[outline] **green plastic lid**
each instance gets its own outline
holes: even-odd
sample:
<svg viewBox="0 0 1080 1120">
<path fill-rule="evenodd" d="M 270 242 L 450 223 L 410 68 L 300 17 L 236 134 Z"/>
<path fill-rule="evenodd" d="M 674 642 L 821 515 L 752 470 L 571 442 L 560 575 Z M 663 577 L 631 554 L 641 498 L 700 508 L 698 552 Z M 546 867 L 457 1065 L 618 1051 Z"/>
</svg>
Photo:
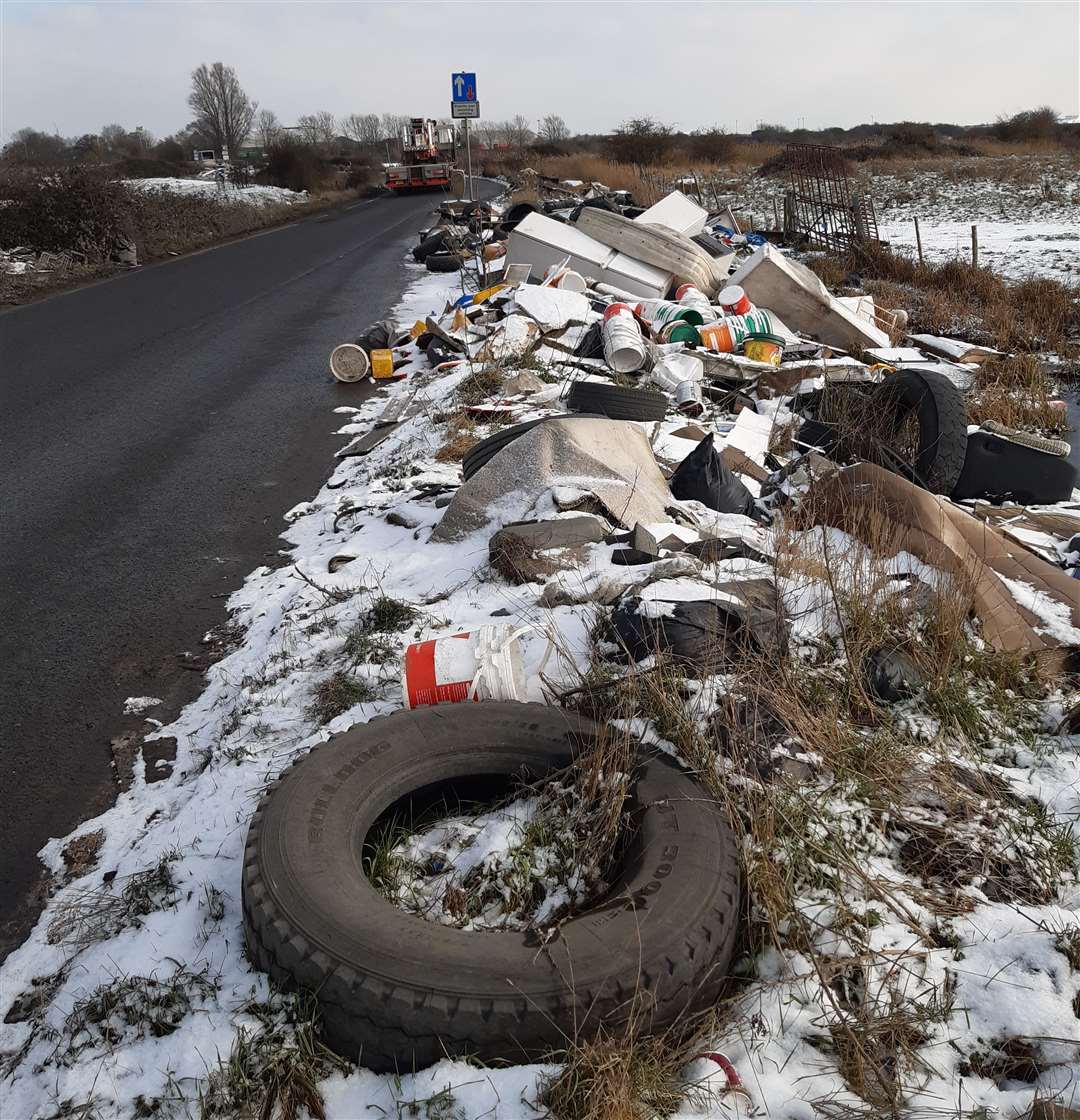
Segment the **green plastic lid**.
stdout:
<svg viewBox="0 0 1080 1120">
<path fill-rule="evenodd" d="M 667 336 L 669 342 L 686 342 L 697 344 L 700 342 L 700 335 L 694 326 L 690 323 L 683 320 L 677 320 L 677 325 L 673 326 Z"/>
<path fill-rule="evenodd" d="M 747 342 L 756 341 L 761 341 L 770 342 L 782 346 L 784 345 L 784 339 L 774 334 L 762 332 L 752 332 L 747 335 L 743 341 L 744 349 Z"/>
</svg>

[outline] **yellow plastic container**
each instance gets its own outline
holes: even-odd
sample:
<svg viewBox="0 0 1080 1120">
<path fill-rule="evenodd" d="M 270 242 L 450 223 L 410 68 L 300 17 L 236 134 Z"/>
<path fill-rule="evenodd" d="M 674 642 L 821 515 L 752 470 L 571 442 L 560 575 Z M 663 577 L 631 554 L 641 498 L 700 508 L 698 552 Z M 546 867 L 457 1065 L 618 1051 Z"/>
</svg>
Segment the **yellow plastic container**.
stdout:
<svg viewBox="0 0 1080 1120">
<path fill-rule="evenodd" d="M 745 356 L 752 360 L 777 366 L 781 364 L 783 349 L 783 340 L 777 336 L 764 333 L 750 333 L 743 342 L 743 351 Z"/>
<path fill-rule="evenodd" d="M 374 349 L 370 352 L 371 370 L 371 375 L 375 380 L 389 379 L 394 376 L 393 355 L 392 351 L 388 349 Z"/>
</svg>

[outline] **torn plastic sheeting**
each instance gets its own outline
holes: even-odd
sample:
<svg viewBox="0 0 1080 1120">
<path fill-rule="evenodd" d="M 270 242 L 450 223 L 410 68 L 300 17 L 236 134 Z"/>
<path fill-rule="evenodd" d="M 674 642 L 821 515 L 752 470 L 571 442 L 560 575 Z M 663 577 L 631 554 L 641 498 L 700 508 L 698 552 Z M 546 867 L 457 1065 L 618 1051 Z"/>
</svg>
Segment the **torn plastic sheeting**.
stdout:
<svg viewBox="0 0 1080 1120">
<path fill-rule="evenodd" d="M 741 265 L 730 278 L 730 284 L 741 286 L 756 305 L 775 311 L 793 329 L 816 337 L 828 345 L 846 349 L 887 346 L 891 343 L 887 332 L 862 319 L 832 295 L 820 279 L 807 267 L 783 254 L 771 245 L 765 244 Z"/>
<path fill-rule="evenodd" d="M 1043 624 L 1043 618 L 1018 602 L 1003 580 L 1024 583 L 1067 611 L 1070 628 L 1080 627 L 1080 583 L 944 498 L 933 495 L 886 469 L 865 463 L 839 471 L 833 476 L 815 482 L 807 496 L 820 524 L 836 526 L 868 545 L 880 543 L 882 525 L 892 526 L 894 535 L 887 547 L 895 553 L 906 552 L 963 582 L 972 583 L 974 610 L 981 621 L 984 638 L 998 651 L 1034 654 L 1041 668 L 1060 671 L 1066 659 L 1065 644 Z"/>
<path fill-rule="evenodd" d="M 552 419 L 533 428 L 502 449 L 458 490 L 430 540 L 455 541 L 503 516 L 503 523 L 523 519 L 543 496 L 561 488 L 588 493 L 612 521 L 629 529 L 636 522 L 662 522 L 672 497 L 644 432 L 635 422 L 579 418 L 571 420 Z"/>
<path fill-rule="evenodd" d="M 701 561 L 687 554 L 679 554 L 650 563 L 627 567 L 615 566 L 583 573 L 579 571 L 561 571 L 547 582 L 540 597 L 540 605 L 548 608 L 593 603 L 612 606 L 630 590 L 642 587 L 651 581 L 700 575 L 703 566 Z"/>
</svg>

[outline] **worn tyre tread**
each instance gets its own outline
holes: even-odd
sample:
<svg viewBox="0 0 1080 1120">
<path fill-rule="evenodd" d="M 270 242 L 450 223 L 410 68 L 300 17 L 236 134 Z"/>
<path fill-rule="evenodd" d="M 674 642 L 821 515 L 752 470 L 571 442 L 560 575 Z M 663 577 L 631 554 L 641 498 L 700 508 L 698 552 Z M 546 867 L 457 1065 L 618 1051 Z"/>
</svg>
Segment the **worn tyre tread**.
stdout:
<svg viewBox="0 0 1080 1120">
<path fill-rule="evenodd" d="M 950 494 L 962 474 L 967 447 L 967 413 L 962 393 L 950 379 L 936 371 L 902 367 L 880 384 L 870 398 L 872 404 L 887 404 L 894 402 L 908 405 L 917 415 L 924 406 L 925 395 L 931 396 L 936 415 L 937 439 L 927 440 L 920 416 L 920 449 L 915 481 L 935 493 Z M 884 462 L 891 470 L 896 468 Z"/>
<path fill-rule="evenodd" d="M 422 1068 L 446 1054 L 480 1053 L 491 1039 L 508 1039 L 502 1056 L 523 1058 L 558 1048 L 564 1039 L 553 1033 L 549 1017 L 530 1012 L 526 999 L 509 989 L 504 999 L 434 992 L 429 984 L 415 988 L 392 984 L 341 961 L 330 961 L 280 914 L 259 866 L 258 851 L 265 810 L 273 793 L 304 759 L 298 759 L 269 786 L 253 815 L 245 845 L 242 892 L 245 939 L 252 962 L 285 989 L 301 987 L 314 991 L 322 1012 L 324 1032 L 330 1045 L 375 1070 Z M 650 1012 L 657 1023 L 673 1023 L 688 1006 L 715 1001 L 723 985 L 737 930 L 741 885 L 734 840 L 716 854 L 716 892 L 701 927 L 683 932 L 688 951 L 643 962 L 636 982 L 645 990 L 655 990 L 658 976 L 665 980 Z M 547 1016 L 569 1020 L 575 1007 L 587 1009 L 587 1021 L 597 1024 L 626 1006 L 626 988 L 605 981 L 605 991 L 564 991 L 550 1001 Z M 380 716 L 370 724 L 385 724 L 393 716 Z M 517 705 L 549 711 L 544 705 Z M 302 961 L 303 980 L 296 974 Z"/>
<path fill-rule="evenodd" d="M 573 412 L 595 412 L 612 419 L 647 421 L 661 420 L 666 415 L 670 401 L 666 394 L 647 389 L 641 389 L 576 380 L 571 386 L 566 399 L 566 405 Z"/>
</svg>

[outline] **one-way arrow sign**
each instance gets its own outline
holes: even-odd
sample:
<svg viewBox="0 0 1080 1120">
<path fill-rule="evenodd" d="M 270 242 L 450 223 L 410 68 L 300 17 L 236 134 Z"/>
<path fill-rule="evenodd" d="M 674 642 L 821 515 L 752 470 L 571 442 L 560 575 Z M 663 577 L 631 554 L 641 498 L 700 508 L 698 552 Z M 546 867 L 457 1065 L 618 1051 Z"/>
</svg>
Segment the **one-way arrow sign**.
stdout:
<svg viewBox="0 0 1080 1120">
<path fill-rule="evenodd" d="M 476 80 L 476 73 L 458 72 L 452 74 L 452 102 L 473 102 L 477 101 Z"/>
</svg>

